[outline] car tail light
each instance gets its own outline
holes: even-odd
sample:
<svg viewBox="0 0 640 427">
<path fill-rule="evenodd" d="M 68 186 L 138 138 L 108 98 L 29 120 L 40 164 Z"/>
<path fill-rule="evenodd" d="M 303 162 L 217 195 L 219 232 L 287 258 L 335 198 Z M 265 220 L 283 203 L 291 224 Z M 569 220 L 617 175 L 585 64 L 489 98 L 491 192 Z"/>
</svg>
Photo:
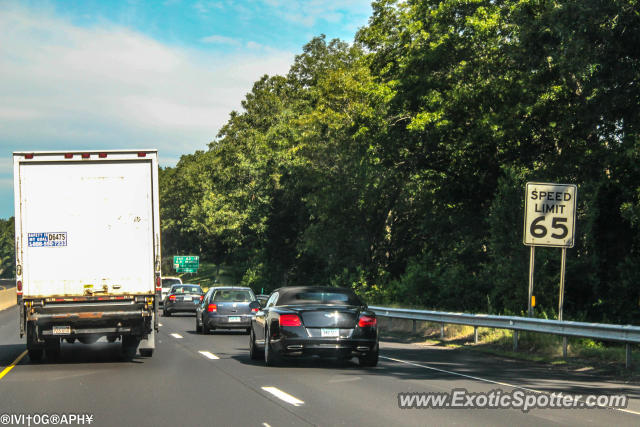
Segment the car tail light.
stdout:
<svg viewBox="0 0 640 427">
<path fill-rule="evenodd" d="M 279 320 L 280 326 L 301 326 L 301 321 L 298 315 L 292 314 L 281 314 Z"/>
<path fill-rule="evenodd" d="M 176 295 L 173 295 L 173 294 L 169 296 L 169 301 L 175 301 L 176 299 Z"/>
<path fill-rule="evenodd" d="M 371 316 L 364 315 L 359 318 L 358 325 L 360 327 L 373 327 L 377 325 L 377 320 L 376 318 Z"/>
<path fill-rule="evenodd" d="M 200 297 L 200 301 L 203 301 L 204 297 L 204 295 L 201 295 Z"/>
<path fill-rule="evenodd" d="M 257 308 L 252 308 L 251 311 L 255 313 L 256 313 L 260 310 Z"/>
<path fill-rule="evenodd" d="M 17 293 L 17 294 L 21 295 L 23 291 L 22 281 L 17 281 L 16 285 Z"/>
<path fill-rule="evenodd" d="M 217 312 L 217 304 L 209 304 L 207 308 L 207 312 Z"/>
</svg>

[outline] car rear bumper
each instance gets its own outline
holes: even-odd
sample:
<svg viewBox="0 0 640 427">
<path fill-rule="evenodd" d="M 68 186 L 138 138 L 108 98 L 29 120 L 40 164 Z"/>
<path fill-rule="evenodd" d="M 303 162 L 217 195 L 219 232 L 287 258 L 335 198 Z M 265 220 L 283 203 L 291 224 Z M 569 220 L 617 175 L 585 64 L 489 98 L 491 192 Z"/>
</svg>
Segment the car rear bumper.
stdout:
<svg viewBox="0 0 640 427">
<path fill-rule="evenodd" d="M 170 313 L 187 312 L 195 313 L 196 311 L 197 304 L 193 302 L 167 302 L 163 308 L 166 311 Z"/>
<path fill-rule="evenodd" d="M 274 350 L 284 356 L 306 356 L 317 355 L 331 357 L 346 357 L 363 356 L 376 349 L 378 344 L 376 339 L 293 339 L 284 337 L 278 340 L 271 340 L 271 344 Z"/>
<path fill-rule="evenodd" d="M 226 315 L 218 314 L 214 315 L 210 314 L 205 317 L 204 321 L 205 325 L 211 328 L 234 329 L 246 329 L 251 327 L 252 320 L 254 316 L 250 315 Z M 230 317 L 240 317 L 240 321 L 230 321 Z"/>
</svg>

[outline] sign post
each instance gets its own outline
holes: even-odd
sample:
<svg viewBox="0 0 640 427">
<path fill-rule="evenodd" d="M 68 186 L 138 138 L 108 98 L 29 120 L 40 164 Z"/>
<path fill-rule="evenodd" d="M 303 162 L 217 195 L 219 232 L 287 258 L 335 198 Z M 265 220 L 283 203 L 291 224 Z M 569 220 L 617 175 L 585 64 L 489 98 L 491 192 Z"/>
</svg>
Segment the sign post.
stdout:
<svg viewBox="0 0 640 427">
<path fill-rule="evenodd" d="M 558 316 L 559 320 L 563 319 L 564 288 L 566 264 L 566 249 L 574 246 L 575 234 L 575 224 L 577 189 L 576 185 L 570 184 L 561 184 L 529 182 L 526 187 L 524 233 L 524 244 L 531 247 L 530 259 L 528 311 L 530 318 L 533 314 L 532 304 L 535 246 L 558 247 L 562 248 L 559 306 Z"/>
</svg>

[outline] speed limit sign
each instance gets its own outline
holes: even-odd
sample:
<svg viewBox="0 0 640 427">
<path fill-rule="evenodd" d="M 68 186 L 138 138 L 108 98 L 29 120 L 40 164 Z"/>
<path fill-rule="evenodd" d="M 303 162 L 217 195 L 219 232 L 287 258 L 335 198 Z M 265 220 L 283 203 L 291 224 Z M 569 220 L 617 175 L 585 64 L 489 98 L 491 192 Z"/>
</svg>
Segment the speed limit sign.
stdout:
<svg viewBox="0 0 640 427">
<path fill-rule="evenodd" d="M 526 186 L 525 219 L 524 226 L 524 244 L 531 246 L 542 246 L 570 248 L 574 246 L 575 222 L 577 187 L 572 184 L 560 184 L 528 182 Z"/>
</svg>

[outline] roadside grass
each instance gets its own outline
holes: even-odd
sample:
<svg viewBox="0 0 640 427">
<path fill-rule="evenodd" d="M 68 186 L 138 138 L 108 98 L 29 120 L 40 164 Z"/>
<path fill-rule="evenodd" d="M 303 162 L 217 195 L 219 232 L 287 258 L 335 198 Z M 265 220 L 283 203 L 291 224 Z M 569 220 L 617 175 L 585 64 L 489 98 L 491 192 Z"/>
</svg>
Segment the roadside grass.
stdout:
<svg viewBox="0 0 640 427">
<path fill-rule="evenodd" d="M 626 349 L 624 344 L 596 342 L 590 339 L 568 337 L 567 358 L 563 358 L 562 351 L 563 340 L 561 336 L 521 331 L 518 336 L 518 351 L 513 351 L 513 331 L 504 329 L 478 328 L 478 343 L 474 344 L 474 330 L 473 326 L 457 325 L 445 325 L 445 338 L 440 338 L 440 323 L 416 322 L 416 330 L 414 334 L 412 321 L 399 319 L 380 318 L 381 334 L 383 338 L 425 345 L 434 345 L 451 348 L 462 348 L 494 355 L 548 364 L 556 368 L 580 372 L 590 372 L 613 375 L 636 380 L 640 379 L 640 347 L 632 344 L 632 365 L 630 369 L 625 369 Z"/>
</svg>

